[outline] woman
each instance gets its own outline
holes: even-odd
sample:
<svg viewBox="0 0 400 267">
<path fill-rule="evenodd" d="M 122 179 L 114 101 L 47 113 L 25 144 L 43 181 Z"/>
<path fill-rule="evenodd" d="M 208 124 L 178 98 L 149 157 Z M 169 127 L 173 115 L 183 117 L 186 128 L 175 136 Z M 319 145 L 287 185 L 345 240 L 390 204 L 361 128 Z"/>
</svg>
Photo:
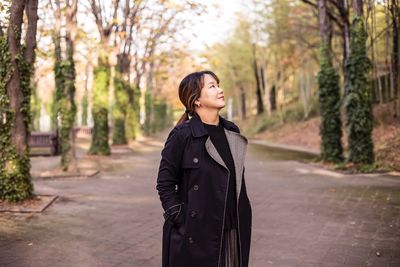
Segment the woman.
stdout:
<svg viewBox="0 0 400 267">
<path fill-rule="evenodd" d="M 202 71 L 189 74 L 181 82 L 179 86 L 179 97 L 186 110 L 184 114 L 169 134 L 161 154 L 162 158 L 160 163 L 156 186 L 164 211 L 162 267 L 248 267 L 251 233 L 252 209 L 247 195 L 244 177 L 244 162 L 247 144 L 247 140 L 240 132 L 238 127 L 232 122 L 225 119 L 219 115 L 219 111 L 225 106 L 224 94 L 219 85 L 219 78 L 212 71 Z"/>
</svg>

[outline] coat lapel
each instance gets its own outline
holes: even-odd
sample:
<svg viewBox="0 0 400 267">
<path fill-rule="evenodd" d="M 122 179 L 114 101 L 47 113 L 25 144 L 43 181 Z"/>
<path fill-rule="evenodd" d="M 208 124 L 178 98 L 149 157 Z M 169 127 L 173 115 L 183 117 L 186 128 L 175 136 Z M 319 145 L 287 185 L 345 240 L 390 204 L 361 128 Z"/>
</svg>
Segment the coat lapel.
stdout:
<svg viewBox="0 0 400 267">
<path fill-rule="evenodd" d="M 231 153 L 234 161 L 236 177 L 236 187 L 237 199 L 239 199 L 242 182 L 242 176 L 245 158 L 247 147 L 248 142 L 247 138 L 240 134 L 233 131 L 230 131 L 224 128 L 225 135 L 226 135 Z M 225 163 L 218 152 L 214 145 L 211 141 L 209 135 L 205 143 L 205 146 L 208 153 L 215 161 L 227 169 L 228 169 Z"/>
<path fill-rule="evenodd" d="M 245 156 L 246 154 L 248 141 L 247 138 L 240 134 L 236 132 L 227 130 L 228 129 L 224 129 L 226 134 L 230 149 L 234 162 L 235 167 L 236 179 L 236 185 L 237 199 L 239 199 L 241 187 L 242 187 L 242 177 L 245 160 Z"/>
<path fill-rule="evenodd" d="M 208 153 L 215 161 L 227 169 L 228 169 L 225 163 L 218 152 L 216 148 L 212 142 L 210 138 L 210 136 L 209 135 L 205 143 L 205 146 Z"/>
<path fill-rule="evenodd" d="M 239 128 L 235 124 L 219 115 L 220 122 L 224 129 L 229 145 L 230 150 L 234 161 L 236 177 L 237 194 L 238 200 L 239 198 L 242 182 L 242 177 L 244 165 L 245 156 L 248 142 L 247 138 L 239 133 Z M 201 119 L 196 112 L 189 121 L 193 137 L 200 137 L 208 134 L 202 123 Z M 205 146 L 208 153 L 215 161 L 227 169 L 227 167 L 214 145 L 211 141 L 209 135 L 205 143 Z"/>
</svg>

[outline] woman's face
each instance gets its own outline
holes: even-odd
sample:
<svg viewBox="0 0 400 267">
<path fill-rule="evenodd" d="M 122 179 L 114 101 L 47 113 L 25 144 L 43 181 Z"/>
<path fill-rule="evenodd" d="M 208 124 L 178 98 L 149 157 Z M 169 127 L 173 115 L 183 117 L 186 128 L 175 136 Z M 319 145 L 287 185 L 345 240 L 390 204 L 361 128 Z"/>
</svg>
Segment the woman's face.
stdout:
<svg viewBox="0 0 400 267">
<path fill-rule="evenodd" d="M 196 100 L 196 104 L 200 103 L 200 108 L 204 107 L 205 108 L 214 108 L 221 109 L 226 106 L 225 105 L 224 95 L 223 91 L 219 86 L 217 82 L 214 78 L 214 77 L 208 74 L 204 74 L 204 85 L 201 91 L 200 97 Z"/>
</svg>

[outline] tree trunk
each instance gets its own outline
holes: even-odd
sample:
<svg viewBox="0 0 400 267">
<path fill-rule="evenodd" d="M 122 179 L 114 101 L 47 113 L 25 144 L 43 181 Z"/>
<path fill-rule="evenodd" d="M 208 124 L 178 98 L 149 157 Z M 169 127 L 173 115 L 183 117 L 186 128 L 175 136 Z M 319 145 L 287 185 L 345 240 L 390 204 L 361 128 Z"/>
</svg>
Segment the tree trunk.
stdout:
<svg viewBox="0 0 400 267">
<path fill-rule="evenodd" d="M 394 117 L 398 117 L 398 106 L 399 96 L 398 92 L 399 82 L 399 72 L 400 62 L 399 57 L 400 55 L 399 50 L 400 40 L 399 42 L 400 34 L 399 32 L 400 28 L 399 24 L 400 16 L 399 6 L 397 0 L 391 0 L 390 8 L 392 17 L 392 48 L 391 67 L 393 74 L 392 79 L 393 85 L 393 113 Z"/>
<path fill-rule="evenodd" d="M 344 38 L 344 54 L 343 67 L 343 71 L 345 71 L 345 63 L 348 59 L 349 56 L 351 52 L 350 37 L 350 25 L 348 17 L 348 9 L 347 0 L 344 0 L 343 2 L 343 6 L 346 16 L 347 17 L 343 18 L 344 24 L 343 32 Z"/>
<path fill-rule="evenodd" d="M 7 86 L 7 90 L 10 101 L 10 106 L 13 111 L 14 109 L 14 121 L 13 126 L 11 129 L 11 140 L 12 144 L 15 148 L 17 153 L 22 156 L 27 147 L 27 130 L 24 123 L 24 115 L 21 110 L 23 99 L 24 97 L 21 86 L 21 79 L 20 66 L 17 60 L 18 54 L 21 53 L 21 34 L 23 19 L 23 14 L 25 6 L 24 1 L 12 1 L 10 19 L 8 31 L 8 42 L 12 65 L 14 71 Z"/>
<path fill-rule="evenodd" d="M 62 167 L 64 171 L 68 171 L 77 172 L 78 170 L 75 147 L 75 134 L 74 127 L 77 109 L 75 102 L 75 90 L 76 92 L 75 83 L 76 77 L 74 59 L 74 47 L 77 31 L 77 0 L 72 0 L 71 5 L 69 0 L 67 0 L 66 3 L 66 58 L 65 82 L 64 97 L 66 101 L 66 106 L 64 122 L 62 125 L 61 132 L 65 134 L 64 138 L 66 143 L 63 150 L 61 161 Z"/>
<path fill-rule="evenodd" d="M 127 118 L 128 109 L 132 107 L 129 103 L 130 87 L 127 75 L 128 75 L 130 62 L 127 54 L 122 53 L 117 56 L 117 67 L 115 68 L 114 83 L 114 104 L 112 109 L 113 121 L 113 144 L 117 145 L 128 144 L 128 139 L 126 133 L 126 124 L 128 124 L 126 120 Z"/>
<path fill-rule="evenodd" d="M 9 53 L 9 57 L 2 64 L 9 65 L 8 74 L 10 78 L 7 82 L 5 89 L 2 93 L 9 101 L 7 104 L 4 124 L 2 126 L 2 139 L 5 145 L 1 145 L 0 175 L 0 198 L 13 201 L 19 201 L 31 197 L 33 192 L 33 185 L 31 181 L 30 170 L 29 147 L 28 143 L 30 134 L 29 126 L 31 122 L 30 106 L 31 88 L 31 80 L 33 72 L 34 54 L 36 46 L 37 16 L 38 0 L 18 1 L 11 1 L 9 26 L 7 32 L 7 42 Z M 21 32 L 22 28 L 24 11 L 26 8 L 27 22 L 24 47 L 21 46 Z"/>
<path fill-rule="evenodd" d="M 109 10 L 104 10 L 104 5 L 100 3 L 102 1 L 92 0 L 90 2 L 92 13 L 94 16 L 100 37 L 101 46 L 98 55 L 98 64 L 94 71 L 92 102 L 92 115 L 94 122 L 92 139 L 89 154 L 102 155 L 111 155 L 111 150 L 109 144 L 109 108 L 110 86 L 111 66 L 109 60 L 109 56 L 111 48 L 110 42 L 110 38 L 115 31 L 118 20 L 117 17 L 119 8 L 120 0 L 116 0 L 112 1 L 112 5 L 111 12 L 112 16 L 107 22 L 103 14 L 109 12 Z"/>
<path fill-rule="evenodd" d="M 261 67 L 261 71 L 262 83 L 264 94 L 264 102 L 268 117 L 269 116 L 271 115 L 271 104 L 269 100 L 270 98 L 269 84 L 268 83 L 266 70 L 266 66 L 265 62 L 264 62 Z"/>
<path fill-rule="evenodd" d="M 276 86 L 277 85 L 273 84 L 270 91 L 270 97 L 269 102 L 270 100 L 271 111 L 275 111 L 277 109 L 276 100 Z"/>
<path fill-rule="evenodd" d="M 154 103 L 155 104 L 148 105 L 148 103 L 145 103 L 145 106 L 148 106 L 148 110 L 147 108 L 146 111 L 145 117 L 147 121 L 146 123 L 145 121 L 145 125 L 148 125 L 150 128 L 150 133 L 155 133 L 157 130 L 155 126 L 156 125 L 155 110 L 155 105 L 157 101 L 156 97 L 155 97 L 153 85 L 154 79 L 154 60 L 151 60 L 148 65 L 148 67 L 146 79 L 146 93 L 150 94 L 151 95 L 152 103 Z M 154 55 L 150 54 L 149 54 L 149 58 L 150 58 Z M 145 74 L 145 71 L 141 72 Z"/>
<path fill-rule="evenodd" d="M 84 94 L 81 101 L 82 111 L 82 117 L 81 122 L 82 126 L 87 126 L 88 124 L 88 108 L 89 104 L 88 102 L 89 98 L 89 94 L 88 89 L 89 84 L 90 66 L 92 66 L 88 63 L 85 67 L 85 79 Z"/>
<path fill-rule="evenodd" d="M 256 48 L 254 43 L 253 45 L 253 69 L 255 77 L 256 83 L 256 88 L 257 106 L 257 115 L 261 114 L 264 110 L 262 98 L 261 86 L 261 82 L 259 76 L 259 71 L 256 56 L 255 50 Z"/>
<path fill-rule="evenodd" d="M 110 155 L 111 151 L 109 144 L 109 127 L 108 123 L 109 105 L 109 91 L 111 71 L 108 58 L 104 53 L 99 54 L 98 65 L 94 70 L 93 91 L 93 98 L 92 115 L 94 122 L 92 139 L 91 146 L 89 150 L 89 154 L 100 155 Z"/>
<path fill-rule="evenodd" d="M 351 53 L 348 61 L 346 65 L 345 82 L 345 100 L 344 100 L 347 118 L 346 124 L 348 131 L 349 157 L 347 161 L 358 164 L 372 164 L 374 160 L 373 144 L 372 139 L 373 122 L 371 89 L 369 79 L 369 72 L 371 68 L 371 62 L 367 54 L 367 49 L 366 45 L 367 37 L 362 7 L 362 1 L 356 0 L 353 2 L 355 15 L 352 22 L 351 37 Z"/>
<path fill-rule="evenodd" d="M 353 7 L 355 16 L 357 16 L 362 17 L 363 15 L 363 0 L 353 0 Z"/>
<path fill-rule="evenodd" d="M 341 142 L 342 133 L 341 128 L 340 107 L 338 104 L 340 101 L 340 97 L 339 76 L 332 65 L 332 53 L 331 49 L 332 33 L 332 28 L 330 20 L 328 16 L 326 0 L 318 0 L 319 18 L 319 24 L 321 43 L 321 57 L 320 61 L 321 63 L 320 70 L 318 74 L 319 96 L 319 101 L 321 113 L 321 123 L 320 127 L 321 145 L 321 158 L 325 161 L 333 162 L 337 163 L 343 161 L 343 150 Z"/>
<path fill-rule="evenodd" d="M 306 71 L 303 69 L 302 69 L 299 74 L 299 81 L 298 85 L 300 92 L 300 99 L 303 106 L 304 115 L 304 119 L 306 119 L 308 118 L 309 110 L 309 94 L 308 79 Z"/>
<path fill-rule="evenodd" d="M 240 91 L 241 107 L 241 114 L 243 122 L 245 120 L 247 116 L 246 111 L 246 96 L 244 88 L 241 85 L 240 87 Z"/>
<path fill-rule="evenodd" d="M 374 1 L 369 0 L 367 4 L 367 11 L 370 15 L 371 19 L 370 28 L 370 49 L 371 61 L 373 65 L 373 79 L 372 77 L 373 91 L 375 96 L 374 101 L 375 102 L 379 96 L 381 91 L 381 88 L 380 77 L 378 77 L 378 64 L 376 60 L 378 58 L 376 54 L 375 42 L 374 42 L 376 34 L 376 13 L 375 8 Z"/>
<path fill-rule="evenodd" d="M 27 2 L 26 9 L 26 13 L 28 20 L 27 31 L 25 39 L 26 48 L 24 56 L 25 60 L 28 64 L 33 64 L 35 59 L 36 40 L 37 26 L 38 16 L 37 12 L 38 8 L 38 0 L 28 0 Z"/>
<path fill-rule="evenodd" d="M 390 71 L 389 72 L 389 73 L 385 75 L 384 80 L 385 78 L 384 88 L 379 93 L 380 102 L 382 105 L 383 101 L 383 90 L 388 90 L 388 88 L 393 86 L 392 85 L 391 78 L 393 74 L 391 66 L 391 58 L 390 45 L 390 29 L 388 26 L 385 31 L 385 68 Z M 390 3 L 385 4 L 384 8 L 385 10 L 385 19 L 386 25 L 390 25 L 390 14 L 389 16 Z M 393 92 L 392 88 L 389 89 Z"/>
</svg>

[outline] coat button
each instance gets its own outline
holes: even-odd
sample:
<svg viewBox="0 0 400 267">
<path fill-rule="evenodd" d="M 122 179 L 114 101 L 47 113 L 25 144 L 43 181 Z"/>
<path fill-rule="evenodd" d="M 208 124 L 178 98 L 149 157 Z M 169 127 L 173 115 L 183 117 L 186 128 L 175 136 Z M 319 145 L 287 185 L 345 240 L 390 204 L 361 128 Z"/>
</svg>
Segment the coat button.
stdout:
<svg viewBox="0 0 400 267">
<path fill-rule="evenodd" d="M 193 188 L 196 192 L 199 188 L 199 186 L 198 185 L 194 185 Z"/>
<path fill-rule="evenodd" d="M 195 217 L 196 215 L 196 211 L 191 211 L 190 215 L 192 216 L 190 217 Z"/>
<path fill-rule="evenodd" d="M 192 243 L 194 242 L 192 237 L 189 237 L 188 239 L 190 244 L 194 244 Z"/>
<path fill-rule="evenodd" d="M 194 157 L 193 160 L 194 163 L 198 163 L 199 159 L 198 161 L 198 158 Z"/>
</svg>

